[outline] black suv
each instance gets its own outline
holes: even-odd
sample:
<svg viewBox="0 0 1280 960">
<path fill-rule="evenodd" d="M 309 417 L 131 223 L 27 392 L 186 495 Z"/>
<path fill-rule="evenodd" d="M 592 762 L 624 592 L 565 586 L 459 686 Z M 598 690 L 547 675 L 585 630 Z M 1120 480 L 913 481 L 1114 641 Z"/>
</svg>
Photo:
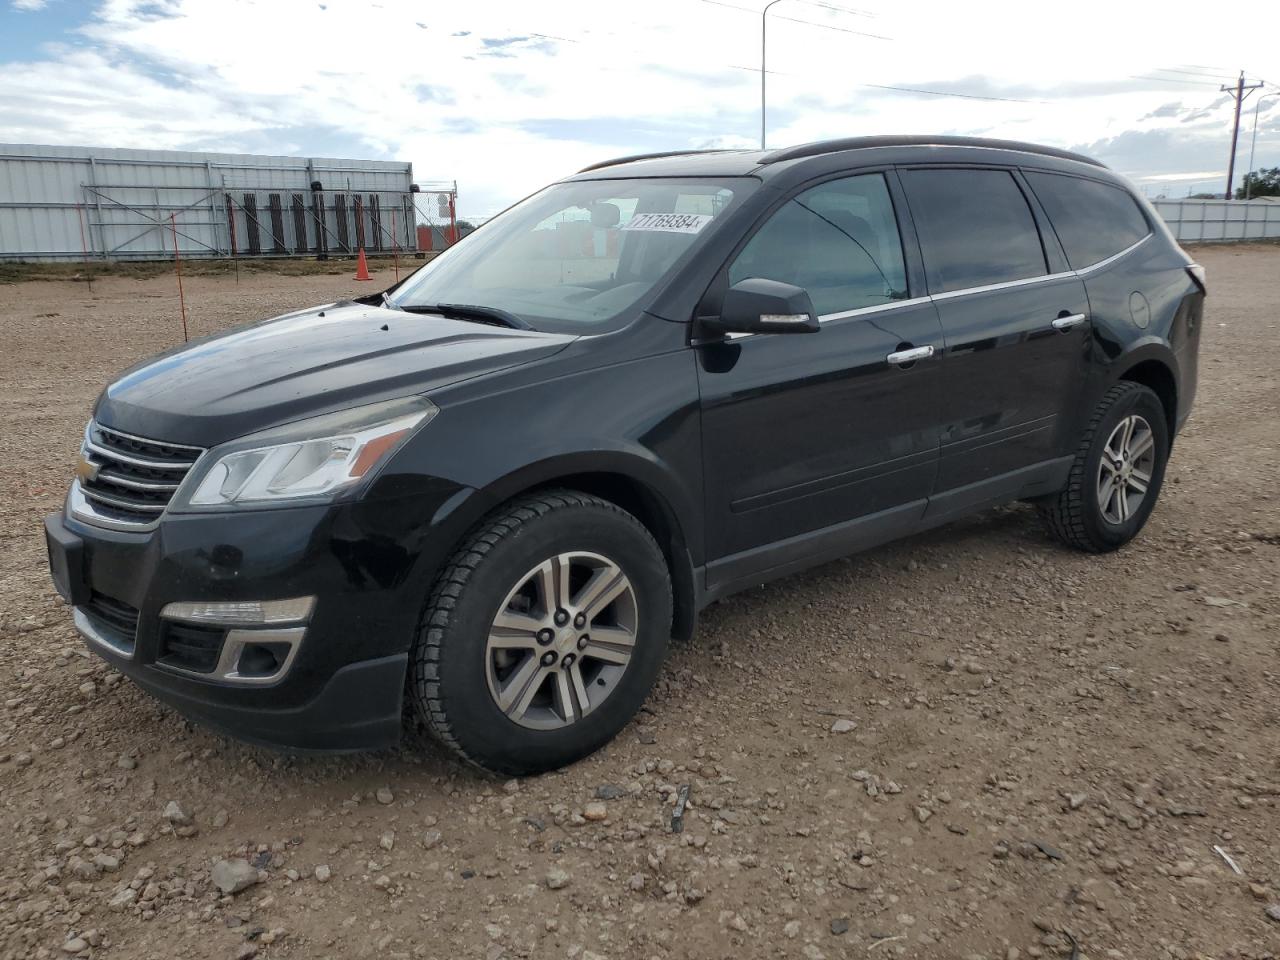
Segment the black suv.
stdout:
<svg viewBox="0 0 1280 960">
<path fill-rule="evenodd" d="M 178 349 L 127 371 L 98 398 L 65 511 L 45 521 L 54 579 L 90 647 L 145 689 L 185 714 L 247 740 L 299 749 L 352 750 L 396 743 L 405 709 L 462 758 L 513 775 L 557 767 L 602 746 L 628 722 L 652 686 L 669 639 L 691 636 L 699 609 L 731 593 L 1012 499 L 1034 501 L 1054 537 L 1086 551 L 1110 551 L 1135 537 L 1156 504 L 1173 438 L 1189 414 L 1195 389 L 1205 276 L 1124 180 L 1088 158 L 1020 142 L 879 136 L 767 151 L 719 151 L 631 157 L 593 166 L 522 201 L 385 293 L 281 316 Z"/>
</svg>

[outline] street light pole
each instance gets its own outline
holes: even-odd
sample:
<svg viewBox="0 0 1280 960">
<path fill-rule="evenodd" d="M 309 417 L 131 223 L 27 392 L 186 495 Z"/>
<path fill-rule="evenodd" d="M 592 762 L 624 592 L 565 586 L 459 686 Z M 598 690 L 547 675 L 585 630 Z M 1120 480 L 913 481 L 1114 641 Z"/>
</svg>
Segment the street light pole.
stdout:
<svg viewBox="0 0 1280 960">
<path fill-rule="evenodd" d="M 761 65 L 760 69 L 761 87 L 761 109 L 760 113 L 761 123 L 760 146 L 761 150 L 766 150 L 766 74 L 767 32 L 767 14 L 770 8 L 782 0 L 770 0 L 763 9 L 761 15 Z"/>
<path fill-rule="evenodd" d="M 1249 162 L 1248 170 L 1245 175 L 1245 200 L 1250 200 L 1253 179 L 1254 161 L 1254 155 L 1256 147 L 1257 126 L 1260 106 L 1263 100 L 1271 97 L 1280 96 L 1280 92 L 1261 94 L 1255 104 L 1255 115 L 1253 121 Z"/>
</svg>

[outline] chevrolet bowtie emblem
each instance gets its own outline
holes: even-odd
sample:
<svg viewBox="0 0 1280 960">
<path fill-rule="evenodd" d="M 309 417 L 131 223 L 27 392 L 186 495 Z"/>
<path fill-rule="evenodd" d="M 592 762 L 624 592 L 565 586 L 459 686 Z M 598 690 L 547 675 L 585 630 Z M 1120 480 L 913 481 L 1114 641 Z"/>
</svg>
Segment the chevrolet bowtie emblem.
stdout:
<svg viewBox="0 0 1280 960">
<path fill-rule="evenodd" d="M 89 483 L 97 479 L 102 466 L 85 458 L 82 454 L 75 468 L 75 474 L 78 480 L 83 484 Z"/>
</svg>

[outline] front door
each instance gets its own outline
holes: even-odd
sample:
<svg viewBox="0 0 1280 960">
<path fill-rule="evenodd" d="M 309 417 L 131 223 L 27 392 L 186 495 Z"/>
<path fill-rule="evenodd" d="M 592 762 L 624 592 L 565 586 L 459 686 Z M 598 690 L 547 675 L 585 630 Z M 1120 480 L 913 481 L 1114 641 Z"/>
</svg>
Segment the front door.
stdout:
<svg viewBox="0 0 1280 960">
<path fill-rule="evenodd" d="M 900 174 L 919 239 L 930 290 L 938 309 L 946 347 L 939 372 L 944 412 L 936 498 L 948 510 L 962 510 L 983 502 L 1038 492 L 1037 483 L 1054 484 L 1058 476 L 1048 465 L 1073 446 L 1074 410 L 1085 382 L 1090 342 L 1089 303 L 1083 282 L 1069 270 L 1047 225 L 1043 236 L 1022 185 L 1011 171 L 993 168 L 903 169 Z"/>
<path fill-rule="evenodd" d="M 914 349 L 941 351 L 941 332 L 934 304 L 909 289 L 898 223 L 885 176 L 875 173 L 832 180 L 798 193 L 776 210 L 734 258 L 721 281 L 727 285 L 755 276 L 805 287 L 822 322 L 817 334 L 753 335 L 698 347 L 702 411 L 709 589 L 768 574 L 796 560 L 849 552 L 852 530 L 899 530 L 920 517 L 934 481 L 939 444 L 936 358 L 890 362 L 890 356 Z"/>
</svg>

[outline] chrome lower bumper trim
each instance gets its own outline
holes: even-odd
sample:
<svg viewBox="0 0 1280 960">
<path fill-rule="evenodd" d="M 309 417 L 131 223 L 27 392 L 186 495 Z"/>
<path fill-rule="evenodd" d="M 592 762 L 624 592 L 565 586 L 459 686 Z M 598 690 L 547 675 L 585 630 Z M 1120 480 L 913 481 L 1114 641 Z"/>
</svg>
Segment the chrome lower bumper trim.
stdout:
<svg viewBox="0 0 1280 960">
<path fill-rule="evenodd" d="M 78 633 L 92 644 L 103 648 L 120 657 L 132 659 L 134 655 L 133 645 L 125 646 L 110 638 L 98 630 L 90 618 L 81 607 L 73 607 L 73 624 Z"/>
<path fill-rule="evenodd" d="M 306 630 L 305 625 L 280 629 L 232 629 L 226 635 L 217 666 L 211 676 L 219 682 L 240 685 L 265 685 L 277 682 L 285 676 L 290 669 Z M 243 675 L 239 673 L 239 663 L 245 647 L 254 644 L 269 644 L 288 644 L 288 651 L 279 668 L 270 675 Z"/>
</svg>

